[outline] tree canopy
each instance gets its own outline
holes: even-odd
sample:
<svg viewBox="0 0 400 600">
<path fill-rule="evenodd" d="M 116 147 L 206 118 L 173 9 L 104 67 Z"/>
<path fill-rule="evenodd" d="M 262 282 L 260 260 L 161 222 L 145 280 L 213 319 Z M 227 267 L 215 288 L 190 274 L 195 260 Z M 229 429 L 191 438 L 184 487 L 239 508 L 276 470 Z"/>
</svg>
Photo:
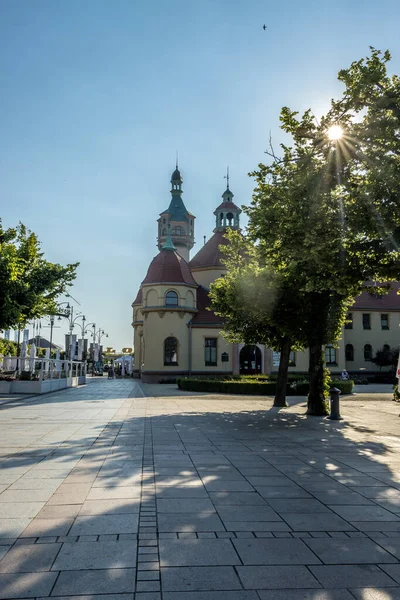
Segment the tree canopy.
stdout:
<svg viewBox="0 0 400 600">
<path fill-rule="evenodd" d="M 4 229 L 0 221 L 0 330 L 11 328 L 17 329 L 24 327 L 27 322 L 32 319 L 55 313 L 57 309 L 57 298 L 69 288 L 76 276 L 76 269 L 79 263 L 69 264 L 65 266 L 47 261 L 40 247 L 40 243 L 36 235 L 20 223 L 17 227 Z"/>
<path fill-rule="evenodd" d="M 370 55 L 339 72 L 338 78 L 345 86 L 340 100 L 332 100 L 330 110 L 318 121 L 309 109 L 302 116 L 285 106 L 280 113 L 281 127 L 291 138 L 291 144 L 282 144 L 278 156 L 271 145 L 269 164 L 262 164 L 251 174 L 255 179 L 256 185 L 250 207 L 242 207 L 249 216 L 248 239 L 256 248 L 259 262 L 285 281 L 308 306 L 308 310 L 298 304 L 298 316 L 304 325 L 300 339 L 302 344 L 305 332 L 310 353 L 310 379 L 309 414 L 325 414 L 323 385 L 324 367 L 323 344 L 337 341 L 346 316 L 346 310 L 352 298 L 359 294 L 367 282 L 392 280 L 400 277 L 398 240 L 400 229 L 400 78 L 386 73 L 390 55 L 371 48 Z M 297 341 L 298 327 L 293 329 L 293 341 Z"/>
</svg>

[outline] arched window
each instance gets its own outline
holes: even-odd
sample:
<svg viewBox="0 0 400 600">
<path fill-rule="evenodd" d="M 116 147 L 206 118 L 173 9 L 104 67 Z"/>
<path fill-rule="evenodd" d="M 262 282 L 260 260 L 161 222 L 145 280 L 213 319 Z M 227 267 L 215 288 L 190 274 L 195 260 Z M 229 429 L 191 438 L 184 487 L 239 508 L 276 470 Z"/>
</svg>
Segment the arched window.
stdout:
<svg viewBox="0 0 400 600">
<path fill-rule="evenodd" d="M 347 344 L 345 347 L 345 360 L 348 361 L 354 361 L 354 348 L 352 344 Z"/>
<path fill-rule="evenodd" d="M 233 220 L 234 218 L 232 213 L 228 213 L 226 217 L 227 218 L 228 226 L 232 226 L 233 224 Z"/>
<path fill-rule="evenodd" d="M 365 346 L 364 344 L 364 360 L 367 361 L 371 361 L 372 359 L 372 347 L 370 344 L 366 344 Z"/>
<path fill-rule="evenodd" d="M 388 344 L 384 344 L 383 346 L 383 350 L 385 350 L 387 352 L 391 351 L 390 350 L 390 346 Z"/>
<path fill-rule="evenodd" d="M 185 234 L 185 230 L 180 226 L 174 226 L 171 231 L 171 235 L 180 236 L 184 236 Z"/>
<path fill-rule="evenodd" d="M 168 291 L 165 296 L 165 305 L 168 306 L 178 306 L 178 294 L 174 291 Z"/>
<path fill-rule="evenodd" d="M 223 226 L 223 220 L 224 216 L 223 218 L 223 213 L 220 213 L 220 226 Z"/>
<path fill-rule="evenodd" d="M 167 337 L 164 342 L 164 365 L 178 365 L 178 358 L 177 354 L 178 346 L 178 342 L 176 338 L 172 337 Z"/>
<path fill-rule="evenodd" d="M 162 230 L 162 235 L 161 233 L 162 236 L 166 236 L 166 230 L 164 227 Z"/>
<path fill-rule="evenodd" d="M 337 364 L 336 348 L 335 348 L 331 345 L 327 345 L 325 348 L 325 360 L 327 365 L 333 365 Z"/>
</svg>

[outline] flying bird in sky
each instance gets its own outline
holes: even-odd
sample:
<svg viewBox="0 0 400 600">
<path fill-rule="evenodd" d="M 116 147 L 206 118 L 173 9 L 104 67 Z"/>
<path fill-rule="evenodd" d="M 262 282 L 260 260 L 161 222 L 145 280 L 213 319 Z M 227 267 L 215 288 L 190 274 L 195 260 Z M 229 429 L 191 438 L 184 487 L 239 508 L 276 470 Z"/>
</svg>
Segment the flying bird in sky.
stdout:
<svg viewBox="0 0 400 600">
<path fill-rule="evenodd" d="M 267 27 L 264 23 L 263 28 L 264 32 L 267 28 Z"/>
</svg>

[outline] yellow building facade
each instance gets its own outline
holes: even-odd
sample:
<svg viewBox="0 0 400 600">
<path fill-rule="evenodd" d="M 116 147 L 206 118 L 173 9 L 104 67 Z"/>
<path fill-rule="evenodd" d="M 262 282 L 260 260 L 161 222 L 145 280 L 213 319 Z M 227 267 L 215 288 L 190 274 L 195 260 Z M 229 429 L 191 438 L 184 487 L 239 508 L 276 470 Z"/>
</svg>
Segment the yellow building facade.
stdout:
<svg viewBox="0 0 400 600">
<path fill-rule="evenodd" d="M 248 373 L 270 373 L 278 370 L 279 355 L 261 344 L 249 346 L 228 343 L 220 333 L 223 327 L 221 319 L 210 310 L 209 289 L 211 283 L 225 273 L 220 246 L 228 243 L 224 235 L 228 227 L 239 230 L 241 209 L 235 205 L 229 183 L 222 196 L 222 201 L 214 211 L 215 227 L 212 236 L 190 260 L 190 254 L 195 238 L 195 216 L 187 210 L 182 198 L 182 176 L 177 166 L 171 177 L 171 199 L 169 207 L 160 214 L 158 221 L 158 253 L 153 259 L 132 304 L 135 360 L 134 375 L 146 382 L 170 381 L 180 376 L 197 376 Z M 344 370 L 359 374 L 380 370 L 370 361 L 376 351 L 386 345 L 392 348 L 399 346 L 400 300 L 396 288 L 387 295 L 380 297 L 366 292 L 356 299 L 338 347 L 326 346 L 326 364 L 334 374 Z M 308 352 L 292 352 L 289 371 L 303 373 L 308 370 Z"/>
</svg>

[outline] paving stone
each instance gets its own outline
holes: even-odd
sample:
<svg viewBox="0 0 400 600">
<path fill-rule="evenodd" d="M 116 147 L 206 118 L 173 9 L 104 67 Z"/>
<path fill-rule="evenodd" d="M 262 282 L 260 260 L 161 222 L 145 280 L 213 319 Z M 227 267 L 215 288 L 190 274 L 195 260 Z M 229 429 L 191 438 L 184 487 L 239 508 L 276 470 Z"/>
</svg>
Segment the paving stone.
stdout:
<svg viewBox="0 0 400 600">
<path fill-rule="evenodd" d="M 208 494 L 206 490 L 203 486 L 184 488 L 173 487 L 171 488 L 167 487 L 157 486 L 156 493 L 157 499 L 166 498 L 189 499 L 204 498 L 208 498 Z"/>
<path fill-rule="evenodd" d="M 266 589 L 299 589 L 304 588 L 309 589 L 322 587 L 316 579 L 305 566 L 238 566 L 237 571 L 245 589 L 255 589 L 259 590 Z"/>
<path fill-rule="evenodd" d="M 136 592 L 146 592 L 159 591 L 160 589 L 160 582 L 158 581 L 138 581 L 136 584 Z"/>
<path fill-rule="evenodd" d="M 350 531 L 353 529 L 351 525 L 343 519 L 333 513 L 327 514 L 313 514 L 285 513 L 285 520 L 294 531 L 305 531 L 309 532 L 316 531 Z"/>
<path fill-rule="evenodd" d="M 40 572 L 34 573 L 0 574 L 0 599 L 34 598 L 40 596 L 47 596 L 50 594 L 58 573 Z"/>
<path fill-rule="evenodd" d="M 257 486 L 257 492 L 264 498 L 268 500 L 270 498 L 307 498 L 312 500 L 313 496 L 305 490 L 299 486 L 293 483 L 282 486 Z"/>
<path fill-rule="evenodd" d="M 170 567 L 161 569 L 161 578 L 163 593 L 170 591 L 212 591 L 221 590 L 225 591 L 241 589 L 241 585 L 233 567 L 220 566 L 216 567 L 209 566 L 207 567 Z"/>
<path fill-rule="evenodd" d="M 94 518 L 87 516 L 77 517 L 74 524 L 71 529 L 71 535 L 95 535 L 108 534 L 131 533 L 136 533 L 138 530 L 138 514 L 125 514 L 123 515 L 99 515 Z"/>
<path fill-rule="evenodd" d="M 131 568 L 135 567 L 136 561 L 136 542 L 122 541 L 100 541 L 94 544 L 89 542 L 84 542 L 76 545 L 66 544 L 62 547 L 52 567 L 52 571 L 60 571 L 84 569 L 84 570 L 97 569 L 112 569 Z"/>
<path fill-rule="evenodd" d="M 396 588 L 369 588 L 351 589 L 352 594 L 356 600 L 400 600 L 400 587 Z"/>
<path fill-rule="evenodd" d="M 313 494 L 319 501 L 324 503 L 329 506 L 340 505 L 344 505 L 348 506 L 353 505 L 372 505 L 372 501 L 367 498 L 356 492 L 349 491 L 345 493 L 342 493 L 334 490 L 332 491 L 315 491 Z"/>
<path fill-rule="evenodd" d="M 93 486 L 90 490 L 86 498 L 88 500 L 99 500 L 122 499 L 130 499 L 131 501 L 136 498 L 139 499 L 141 491 L 139 486 L 135 487 L 129 486 L 101 487 L 97 487 Z M 109 486 L 110 484 L 109 480 L 108 482 Z"/>
<path fill-rule="evenodd" d="M 332 509 L 341 517 L 349 521 L 371 521 L 375 522 L 380 521 L 396 521 L 400 522 L 400 518 L 391 512 L 381 507 L 372 505 L 373 506 L 333 506 Z"/>
<path fill-rule="evenodd" d="M 78 515 L 81 508 L 79 504 L 75 504 L 71 505 L 56 505 L 46 506 L 38 513 L 37 517 L 40 519 L 55 519 L 69 517 L 73 518 Z"/>
<path fill-rule="evenodd" d="M 228 531 L 290 531 L 291 529 L 288 524 L 283 521 L 274 521 L 270 522 L 264 521 L 224 521 L 224 525 Z"/>
<path fill-rule="evenodd" d="M 21 534 L 24 537 L 58 536 L 68 534 L 72 524 L 73 524 L 73 519 L 69 518 L 43 519 L 35 518 L 24 530 Z"/>
<path fill-rule="evenodd" d="M 213 566 L 236 565 L 241 563 L 234 549 L 230 540 L 215 539 L 203 540 L 199 539 L 193 540 L 189 539 L 183 540 L 160 540 L 159 546 L 160 560 L 161 567 L 190 566 L 204 566 L 208 565 Z"/>
<path fill-rule="evenodd" d="M 292 539 L 261 539 L 245 540 L 237 539 L 232 541 L 244 565 L 292 565 L 319 564 L 320 562 L 313 552 L 310 551 L 302 540 Z"/>
<path fill-rule="evenodd" d="M 268 504 L 265 499 L 260 496 L 257 492 L 210 492 L 210 498 L 215 506 L 223 506 L 227 505 L 240 506 L 246 505 L 257 506 L 257 505 L 268 506 Z"/>
<path fill-rule="evenodd" d="M 374 586 L 379 587 L 390 587 L 396 585 L 392 578 L 388 576 L 385 572 L 375 565 L 362 564 L 362 565 L 309 566 L 309 568 L 324 588 L 350 588 L 363 586 L 368 587 Z M 396 565 L 387 565 L 387 567 L 398 566 Z"/>
<path fill-rule="evenodd" d="M 226 591 L 220 592 L 163 592 L 163 600 L 259 600 L 259 596 L 253 591 Z"/>
<path fill-rule="evenodd" d="M 159 570 L 159 562 L 145 562 L 143 563 L 138 563 L 138 570 Z"/>
<path fill-rule="evenodd" d="M 158 568 L 157 570 L 138 570 L 137 577 L 137 581 L 159 581 L 160 576 Z"/>
<path fill-rule="evenodd" d="M 400 564 L 393 564 L 387 565 L 384 564 L 380 565 L 383 571 L 384 571 L 393 579 L 399 584 L 400 584 Z"/>
<path fill-rule="evenodd" d="M 368 532 L 400 532 L 400 523 L 391 521 L 387 522 L 381 521 L 353 521 L 352 525 L 361 531 Z"/>
<path fill-rule="evenodd" d="M 192 514 L 188 513 L 180 515 L 181 514 L 159 514 L 158 519 L 158 530 L 161 532 L 169 532 L 214 531 L 224 531 L 225 529 L 221 521 L 216 513 L 207 512 L 203 512 L 200 514 Z"/>
<path fill-rule="evenodd" d="M 134 593 L 125 593 L 123 594 L 107 594 L 103 595 L 103 594 L 90 595 L 68 596 L 61 596 L 57 597 L 57 600 L 134 600 Z M 39 598 L 36 600 L 49 600 L 47 597 L 45 598 Z"/>
<path fill-rule="evenodd" d="M 286 499 L 282 498 L 278 499 L 269 498 L 268 503 L 279 515 L 283 515 L 286 513 L 330 513 L 330 510 L 322 503 L 317 500 L 309 499 L 306 500 L 297 498 Z"/>
<path fill-rule="evenodd" d="M 135 513 L 139 513 L 139 499 L 117 498 L 116 499 L 100 500 L 86 500 L 80 508 L 79 516 L 105 515 L 109 514 L 113 515 Z"/>
<path fill-rule="evenodd" d="M 12 519 L 7 518 L 3 519 L 0 519 L 0 538 L 14 537 L 18 537 L 28 526 L 31 522 L 32 518 L 26 518 Z"/>
<path fill-rule="evenodd" d="M 72 596 L 90 594 L 103 594 L 130 593 L 134 588 L 136 569 L 106 569 L 104 570 L 89 570 L 65 571 L 60 573 L 55 586 L 52 592 L 52 596 Z"/>
<path fill-rule="evenodd" d="M 274 521 L 282 521 L 281 517 L 271 508 L 267 506 L 249 506 L 218 506 L 217 509 L 219 515 L 222 520 L 231 522 L 238 521 L 242 522 L 246 521 L 265 521 L 269 522 Z"/>
<path fill-rule="evenodd" d="M 49 571 L 62 545 L 54 542 L 53 544 L 27 545 L 13 546 L 0 562 L 0 573 L 11 573 L 32 572 Z"/>
<path fill-rule="evenodd" d="M 305 540 L 305 544 L 314 552 L 323 563 L 328 564 L 361 564 L 366 563 L 370 564 L 377 563 L 393 563 L 397 560 L 379 545 L 370 540 L 364 538 L 360 539 L 348 539 L 344 540 L 328 539 L 309 539 Z"/>
<path fill-rule="evenodd" d="M 258 592 L 260 600 L 354 600 L 354 598 L 349 591 L 345 590 L 300 590 L 288 590 L 260 591 Z"/>
<path fill-rule="evenodd" d="M 163 498 L 157 500 L 157 508 L 158 514 L 165 513 L 200 513 L 204 511 L 214 512 L 214 507 L 212 503 L 209 499 L 200 499 L 192 498 L 189 503 L 186 499 L 169 499 Z"/>
<path fill-rule="evenodd" d="M 205 488 L 210 492 L 222 491 L 241 492 L 253 492 L 254 488 L 251 484 L 246 481 L 222 480 L 217 479 L 213 481 L 207 482 L 203 480 Z"/>
</svg>

